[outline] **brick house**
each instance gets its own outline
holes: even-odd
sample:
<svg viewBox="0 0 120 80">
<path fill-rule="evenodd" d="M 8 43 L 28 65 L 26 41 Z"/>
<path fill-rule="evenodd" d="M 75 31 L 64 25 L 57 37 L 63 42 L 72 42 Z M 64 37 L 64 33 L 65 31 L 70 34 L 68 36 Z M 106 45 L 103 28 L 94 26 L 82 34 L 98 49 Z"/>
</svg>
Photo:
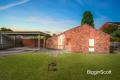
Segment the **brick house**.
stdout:
<svg viewBox="0 0 120 80">
<path fill-rule="evenodd" d="M 66 31 L 56 36 L 50 37 L 52 38 L 47 39 L 46 43 L 46 47 L 49 48 L 56 49 L 60 49 L 69 51 L 74 52 L 81 52 L 85 53 L 90 52 L 107 53 L 109 53 L 110 45 L 110 36 L 107 34 L 99 30 L 97 30 L 86 24 L 80 27 L 81 26 L 79 26 Z"/>
</svg>

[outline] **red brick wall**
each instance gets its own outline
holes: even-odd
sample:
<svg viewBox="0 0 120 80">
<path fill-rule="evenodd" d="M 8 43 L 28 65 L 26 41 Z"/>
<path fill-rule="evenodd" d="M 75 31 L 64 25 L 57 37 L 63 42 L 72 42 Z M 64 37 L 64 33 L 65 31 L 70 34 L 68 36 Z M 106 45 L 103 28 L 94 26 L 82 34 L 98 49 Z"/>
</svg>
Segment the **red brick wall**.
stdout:
<svg viewBox="0 0 120 80">
<path fill-rule="evenodd" d="M 36 39 L 22 39 L 22 42 L 23 46 L 34 47 L 38 47 L 38 40 Z M 44 46 L 44 42 L 41 38 L 40 42 L 40 46 L 43 47 Z"/>
<path fill-rule="evenodd" d="M 29 39 L 24 39 L 22 40 L 23 46 L 29 46 L 34 47 L 35 46 L 34 41 L 35 40 Z"/>
<path fill-rule="evenodd" d="M 97 52 L 104 52 L 102 53 L 106 52 L 110 52 L 110 36 L 107 34 L 101 31 L 97 31 L 97 35 L 98 35 L 100 36 L 96 36 L 96 45 L 95 43 L 96 46 L 95 47 Z"/>
<path fill-rule="evenodd" d="M 48 39 L 47 38 L 46 44 L 46 48 L 50 48 L 57 49 L 58 47 L 58 41 L 57 37 L 53 37 Z"/>
<path fill-rule="evenodd" d="M 90 38 L 94 38 L 95 42 L 94 48 L 95 50 L 95 52 L 104 52 L 102 53 L 107 52 L 109 52 L 110 40 L 110 36 L 107 34 L 101 31 L 98 31 L 93 28 L 92 27 L 87 25 L 84 25 L 80 27 L 76 27 L 65 32 L 59 35 L 65 35 L 64 44 L 63 46 L 65 50 L 71 51 L 74 52 L 85 52 L 83 53 L 89 52 L 89 48 L 93 48 L 89 46 L 89 40 Z M 57 43 L 58 39 L 57 41 L 57 35 L 56 37 L 52 37 L 47 40 L 47 48 L 53 48 L 57 49 Z"/>
</svg>

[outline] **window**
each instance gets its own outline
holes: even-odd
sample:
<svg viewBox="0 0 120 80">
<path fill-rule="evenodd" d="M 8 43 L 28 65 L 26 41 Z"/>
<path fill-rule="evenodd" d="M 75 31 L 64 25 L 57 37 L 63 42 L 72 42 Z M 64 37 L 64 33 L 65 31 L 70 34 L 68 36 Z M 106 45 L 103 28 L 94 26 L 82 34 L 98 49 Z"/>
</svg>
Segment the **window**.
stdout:
<svg viewBox="0 0 120 80">
<path fill-rule="evenodd" d="M 94 46 L 94 39 L 89 39 L 89 46 Z"/>
<path fill-rule="evenodd" d="M 59 37 L 58 35 L 58 45 L 63 45 L 63 43 L 64 35 L 60 35 Z"/>
<path fill-rule="evenodd" d="M 64 43 L 64 35 L 60 35 L 59 37 L 58 35 L 58 49 L 63 49 L 64 45 L 63 47 Z"/>
<path fill-rule="evenodd" d="M 89 52 L 94 52 L 94 48 L 89 48 Z"/>
</svg>

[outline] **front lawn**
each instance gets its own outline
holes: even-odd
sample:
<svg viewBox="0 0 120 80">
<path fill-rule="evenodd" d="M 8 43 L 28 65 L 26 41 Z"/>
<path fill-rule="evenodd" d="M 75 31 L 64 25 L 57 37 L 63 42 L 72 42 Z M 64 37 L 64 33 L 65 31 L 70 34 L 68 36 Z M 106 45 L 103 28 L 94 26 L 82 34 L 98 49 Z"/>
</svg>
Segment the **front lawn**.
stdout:
<svg viewBox="0 0 120 80">
<path fill-rule="evenodd" d="M 120 54 L 68 54 L 58 55 L 57 57 L 48 55 L 46 54 L 36 54 L 33 53 L 29 54 L 21 54 L 5 56 L 0 56 L 0 80 L 119 80 L 120 78 Z M 103 74 L 93 75 L 89 75 L 87 74 L 87 70 L 111 70 L 112 72 L 112 74 L 107 74 L 101 75 Z M 48 64 L 52 62 L 55 62 L 57 65 L 57 71 L 48 71 Z"/>
</svg>

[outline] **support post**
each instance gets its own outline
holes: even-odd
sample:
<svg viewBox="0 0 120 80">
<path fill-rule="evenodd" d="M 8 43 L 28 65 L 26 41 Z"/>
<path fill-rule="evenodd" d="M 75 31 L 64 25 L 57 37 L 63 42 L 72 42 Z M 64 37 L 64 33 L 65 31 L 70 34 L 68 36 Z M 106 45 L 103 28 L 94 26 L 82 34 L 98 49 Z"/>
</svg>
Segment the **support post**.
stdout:
<svg viewBox="0 0 120 80">
<path fill-rule="evenodd" d="M 16 36 L 14 36 L 14 47 L 16 47 L 16 43 L 15 45 L 16 41 Z"/>
<path fill-rule="evenodd" d="M 3 48 L 3 44 L 2 35 L 2 31 L 0 34 L 0 40 L 1 48 Z"/>
<path fill-rule="evenodd" d="M 46 42 L 44 38 L 43 40 L 43 48 L 47 47 L 46 46 Z"/>
<path fill-rule="evenodd" d="M 40 50 L 40 34 L 38 34 L 38 47 Z"/>
</svg>

